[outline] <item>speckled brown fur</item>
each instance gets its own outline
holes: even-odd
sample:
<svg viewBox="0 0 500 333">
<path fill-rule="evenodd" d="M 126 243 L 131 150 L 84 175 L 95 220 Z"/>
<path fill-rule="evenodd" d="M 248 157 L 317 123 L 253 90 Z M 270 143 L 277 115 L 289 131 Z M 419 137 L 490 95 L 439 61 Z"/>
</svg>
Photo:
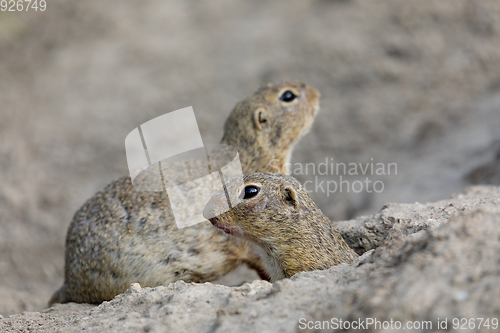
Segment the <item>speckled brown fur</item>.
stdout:
<svg viewBox="0 0 500 333">
<path fill-rule="evenodd" d="M 236 237 L 250 241 L 260 247 L 262 258 L 265 262 L 272 281 L 290 277 L 299 272 L 324 269 L 343 263 L 348 263 L 357 258 L 357 254 L 346 244 L 339 232 L 335 230 L 331 222 L 316 205 L 305 190 L 296 179 L 290 176 L 272 173 L 256 173 L 244 175 L 244 184 L 233 180 L 227 183 L 227 190 L 230 197 L 235 197 L 244 193 L 244 188 L 250 186 L 258 189 L 258 193 L 253 197 L 245 198 L 237 205 L 226 212 L 220 212 L 221 202 L 226 200 L 225 193 L 220 191 L 216 193 L 206 206 L 204 212 L 205 217 L 216 216 L 210 219 L 214 226 Z"/>
<path fill-rule="evenodd" d="M 66 241 L 65 280 L 63 286 L 55 292 L 49 303 L 79 302 L 98 303 L 110 299 L 126 290 L 134 281 L 145 287 L 164 285 L 179 280 L 198 282 L 211 281 L 219 278 L 244 263 L 263 273 L 264 267 L 254 247 L 249 242 L 226 235 L 215 228 L 207 221 L 184 229 L 177 229 L 169 204 L 168 197 L 165 192 L 137 192 L 128 177 L 123 177 L 111 183 L 93 196 L 77 211 L 69 227 Z M 293 145 L 309 130 L 319 106 L 319 94 L 316 90 L 301 83 L 269 84 L 260 88 L 256 93 L 236 105 L 226 122 L 221 143 L 234 146 L 238 149 L 244 173 L 274 171 L 279 168 L 281 172 L 287 172 L 285 165 L 290 156 Z M 279 97 L 288 89 L 298 96 L 290 103 L 282 102 Z"/>
</svg>

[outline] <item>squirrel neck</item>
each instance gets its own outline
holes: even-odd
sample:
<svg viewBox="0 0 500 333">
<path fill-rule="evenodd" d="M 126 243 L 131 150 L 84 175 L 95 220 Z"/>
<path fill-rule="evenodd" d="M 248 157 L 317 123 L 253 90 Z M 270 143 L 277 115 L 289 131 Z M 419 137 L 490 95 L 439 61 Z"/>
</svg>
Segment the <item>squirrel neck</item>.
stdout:
<svg viewBox="0 0 500 333">
<path fill-rule="evenodd" d="M 263 149 L 263 146 L 254 142 L 249 141 L 245 138 L 237 138 L 224 135 L 220 143 L 226 145 L 230 145 L 236 148 L 238 152 L 244 174 L 256 172 L 269 172 L 285 174 L 289 174 L 288 166 L 292 152 L 293 146 L 285 148 L 273 147 L 273 149 Z"/>
<path fill-rule="evenodd" d="M 315 213 L 306 214 L 310 217 L 314 216 L 315 221 L 311 221 L 312 226 L 311 231 L 301 235 L 300 240 L 292 238 L 282 242 L 277 246 L 263 246 L 263 250 L 268 258 L 265 260 L 270 270 L 270 275 L 276 279 L 288 278 L 299 272 L 316 270 L 321 269 L 326 269 L 339 263 L 335 257 L 335 251 L 342 246 L 340 240 L 336 239 L 331 225 L 331 221 L 324 215 L 319 210 Z"/>
</svg>

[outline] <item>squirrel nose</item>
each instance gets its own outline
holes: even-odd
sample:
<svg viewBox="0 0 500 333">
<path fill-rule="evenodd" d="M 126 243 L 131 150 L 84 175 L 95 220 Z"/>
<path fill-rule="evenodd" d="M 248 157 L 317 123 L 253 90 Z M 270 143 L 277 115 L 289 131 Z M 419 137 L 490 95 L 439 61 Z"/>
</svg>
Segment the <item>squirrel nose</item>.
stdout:
<svg viewBox="0 0 500 333">
<path fill-rule="evenodd" d="M 216 217 L 229 210 L 229 207 L 227 203 L 226 197 L 224 192 L 218 191 L 214 195 L 209 201 L 204 208 L 203 213 L 203 217 L 208 220 L 210 220 Z"/>
<path fill-rule="evenodd" d="M 208 220 L 209 220 L 214 217 L 212 212 L 212 208 L 210 202 L 212 201 L 210 201 L 205 207 L 203 211 L 203 217 Z"/>
<path fill-rule="evenodd" d="M 208 220 L 209 220 L 214 217 L 213 210 L 213 202 L 212 204 L 213 199 L 213 197 L 206 205 L 204 208 L 203 213 L 203 217 Z"/>
</svg>

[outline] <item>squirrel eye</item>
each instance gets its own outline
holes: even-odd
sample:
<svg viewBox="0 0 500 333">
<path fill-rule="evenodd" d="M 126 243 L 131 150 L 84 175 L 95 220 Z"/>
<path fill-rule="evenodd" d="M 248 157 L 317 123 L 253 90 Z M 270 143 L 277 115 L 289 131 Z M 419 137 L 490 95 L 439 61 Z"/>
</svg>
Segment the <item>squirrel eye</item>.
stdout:
<svg viewBox="0 0 500 333">
<path fill-rule="evenodd" d="M 287 90 L 281 95 L 280 100 L 286 102 L 290 102 L 294 100 L 297 96 L 291 91 Z"/>
<path fill-rule="evenodd" d="M 259 192 L 259 188 L 255 186 L 249 185 L 244 188 L 244 195 L 243 199 L 249 199 L 255 197 Z"/>
</svg>

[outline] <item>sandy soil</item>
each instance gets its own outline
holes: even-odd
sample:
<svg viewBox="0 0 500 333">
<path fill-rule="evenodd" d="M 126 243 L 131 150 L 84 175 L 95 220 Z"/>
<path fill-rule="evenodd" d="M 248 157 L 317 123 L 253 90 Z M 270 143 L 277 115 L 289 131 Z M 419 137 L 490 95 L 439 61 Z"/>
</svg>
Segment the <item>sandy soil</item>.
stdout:
<svg viewBox="0 0 500 333">
<path fill-rule="evenodd" d="M 275 1 L 232 2 L 220 0 L 201 3 L 151 0 L 134 3 L 115 0 L 75 2 L 51 0 L 45 12 L 0 13 L 0 314 L 4 317 L 25 311 L 43 311 L 51 294 L 62 284 L 65 232 L 74 212 L 98 189 L 127 172 L 123 138 L 137 125 L 160 115 L 192 104 L 206 144 L 219 141 L 223 123 L 234 104 L 265 82 L 298 79 L 321 90 L 323 106 L 311 133 L 296 147 L 293 163 L 337 163 L 397 163 L 397 174 L 370 175 L 370 181 L 382 180 L 385 189 L 380 193 L 366 191 L 326 193 L 320 188 L 311 196 L 332 220 L 345 220 L 376 212 L 389 202 L 409 203 L 442 200 L 472 184 L 500 184 L 500 1 L 437 0 L 428 2 L 387 0 L 374 2 L 357 0 Z M 315 174 L 296 171 L 295 176 L 302 182 L 340 181 L 340 176 L 351 182 L 367 178 L 363 175 Z M 254 279 L 244 269 L 223 282 L 230 285 Z"/>
</svg>

